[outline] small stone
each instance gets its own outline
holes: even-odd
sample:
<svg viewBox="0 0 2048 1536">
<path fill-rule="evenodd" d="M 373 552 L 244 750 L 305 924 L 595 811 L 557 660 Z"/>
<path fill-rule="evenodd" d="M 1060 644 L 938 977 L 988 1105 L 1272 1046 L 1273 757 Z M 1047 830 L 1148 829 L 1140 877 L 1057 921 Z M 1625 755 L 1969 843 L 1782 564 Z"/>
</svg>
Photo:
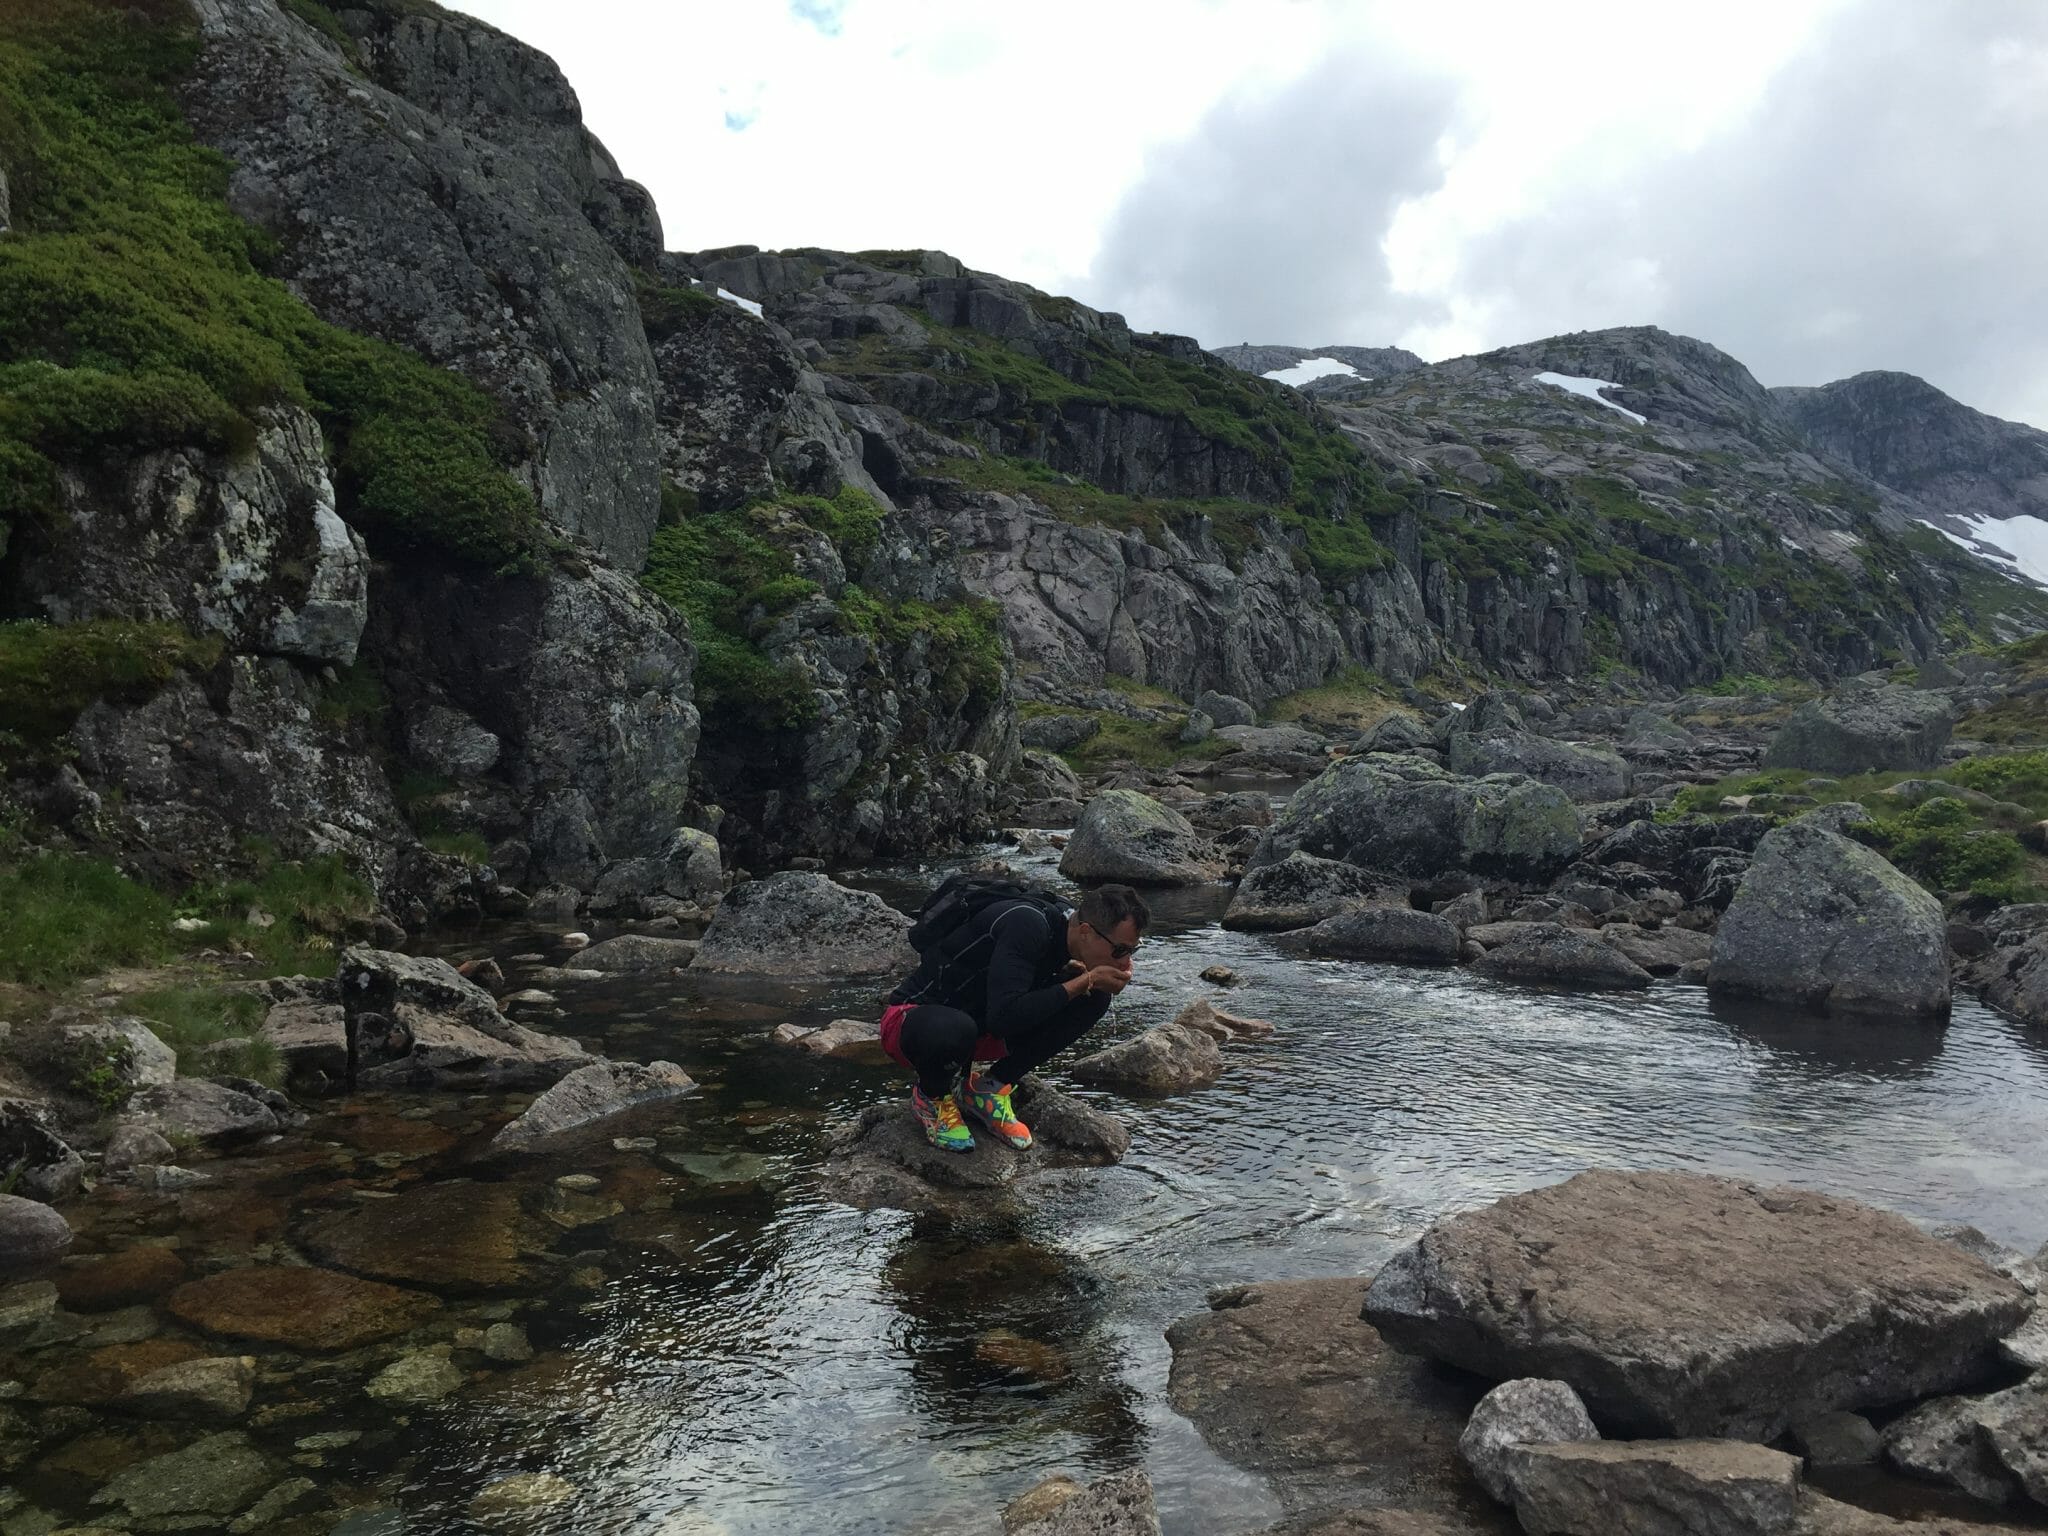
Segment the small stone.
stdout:
<svg viewBox="0 0 2048 1536">
<path fill-rule="evenodd" d="M 655 1150 L 659 1144 L 655 1137 L 635 1137 L 615 1138 L 612 1143 L 614 1150 L 625 1152 L 646 1152 Z"/>
<path fill-rule="evenodd" d="M 403 1356 L 372 1379 L 365 1388 L 367 1394 L 380 1400 L 412 1405 L 423 1405 L 439 1401 L 463 1385 L 464 1375 L 445 1356 L 422 1351 Z"/>
<path fill-rule="evenodd" d="M 1519 1447 L 1533 1443 L 1562 1443 L 1598 1440 L 1600 1436 L 1577 1393 L 1565 1382 L 1535 1378 L 1508 1381 L 1492 1389 L 1476 1406 L 1458 1442 L 1459 1453 L 1487 1492 L 1500 1503 L 1514 1502 L 1514 1456 Z"/>
<path fill-rule="evenodd" d="M 595 1190 L 601 1186 L 601 1178 L 587 1173 L 576 1173 L 559 1176 L 555 1181 L 556 1188 L 568 1191 L 585 1192 Z"/>
<path fill-rule="evenodd" d="M 504 1478 L 490 1484 L 471 1501 L 468 1511 L 473 1518 L 486 1521 L 542 1510 L 551 1510 L 574 1501 L 581 1496 L 581 1490 L 573 1483 L 556 1475 L 545 1473 L 526 1473 Z"/>
<path fill-rule="evenodd" d="M 238 1418 L 247 1410 L 254 1386 L 254 1359 L 246 1356 L 204 1358 L 171 1364 L 137 1378 L 120 1400 L 121 1406 L 148 1416 L 176 1419 L 194 1418 L 222 1421 Z"/>
<path fill-rule="evenodd" d="M 1200 979 L 1211 984 L 1225 986 L 1236 985 L 1240 979 L 1237 972 L 1225 965 L 1213 965 L 1203 969 L 1199 974 Z M 1055 1478 L 1039 1486 L 1046 1487 L 1065 1480 Z"/>
<path fill-rule="evenodd" d="M 317 1433 L 294 1441 L 295 1449 L 311 1452 L 323 1452 L 347 1447 L 362 1438 L 362 1430 L 337 1430 Z"/>
<path fill-rule="evenodd" d="M 279 1483 L 245 1512 L 230 1523 L 228 1530 L 236 1536 L 261 1530 L 276 1521 L 309 1495 L 317 1490 L 317 1485 L 310 1479 L 299 1477 Z"/>
<path fill-rule="evenodd" d="M 532 1359 L 534 1351 L 524 1330 L 516 1324 L 501 1321 L 484 1330 L 483 1351 L 488 1359 L 500 1364 L 520 1364 Z"/>
<path fill-rule="evenodd" d="M 571 932 L 564 935 L 561 941 L 564 947 L 574 950 L 578 950 L 588 947 L 592 942 L 589 934 L 581 932 Z"/>
<path fill-rule="evenodd" d="M 137 1184 L 142 1188 L 162 1193 L 179 1191 L 211 1182 L 211 1175 L 174 1165 L 139 1164 L 134 1169 Z"/>
<path fill-rule="evenodd" d="M 93 1504 L 121 1504 L 132 1521 L 161 1521 L 166 1517 L 200 1515 L 224 1516 L 238 1512 L 253 1501 L 272 1476 L 267 1459 L 238 1431 L 211 1435 L 179 1451 L 147 1460 L 127 1468 L 92 1495 Z"/>
<path fill-rule="evenodd" d="M 35 1281 L 0 1289 L 0 1337 L 28 1331 L 51 1318 L 57 1307 L 59 1293 L 56 1285 L 47 1281 Z"/>
</svg>

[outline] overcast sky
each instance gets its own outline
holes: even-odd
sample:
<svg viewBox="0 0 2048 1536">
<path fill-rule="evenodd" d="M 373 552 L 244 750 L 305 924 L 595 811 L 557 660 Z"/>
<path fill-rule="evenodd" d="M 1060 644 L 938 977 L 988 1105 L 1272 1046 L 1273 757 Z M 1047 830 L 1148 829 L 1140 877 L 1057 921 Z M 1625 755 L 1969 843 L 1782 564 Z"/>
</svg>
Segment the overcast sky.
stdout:
<svg viewBox="0 0 2048 1536">
<path fill-rule="evenodd" d="M 1714 342 L 1771 384 L 1822 382 L 1873 367 L 1914 371 L 1981 410 L 2048 425 L 2048 0 L 1830 0 L 1419 4 L 1292 0 L 706 0 L 458 0 L 459 5 L 554 55 L 581 96 L 588 123 L 657 199 L 670 246 L 926 247 L 1204 342 L 1400 344 L 1435 359 L 1579 329 L 1651 322 Z"/>
</svg>

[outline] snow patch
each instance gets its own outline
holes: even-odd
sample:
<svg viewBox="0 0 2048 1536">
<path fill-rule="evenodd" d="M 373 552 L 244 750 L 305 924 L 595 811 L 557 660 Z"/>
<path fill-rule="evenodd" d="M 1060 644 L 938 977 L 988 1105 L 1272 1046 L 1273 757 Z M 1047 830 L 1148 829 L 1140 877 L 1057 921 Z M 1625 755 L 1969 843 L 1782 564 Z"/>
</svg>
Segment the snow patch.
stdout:
<svg viewBox="0 0 2048 1536">
<path fill-rule="evenodd" d="M 716 290 L 716 296 L 720 299 L 735 304 L 758 318 L 763 317 L 763 307 L 761 303 L 741 296 L 719 286 Z"/>
<path fill-rule="evenodd" d="M 1353 366 L 1330 357 L 1317 357 L 1304 360 L 1286 369 L 1267 371 L 1262 377 L 1298 388 L 1315 379 L 1336 375 L 1357 376 L 1357 370 Z"/>
<path fill-rule="evenodd" d="M 1594 401 L 1629 418 L 1639 425 L 1646 424 L 1646 417 L 1605 398 L 1599 391 L 1623 387 L 1613 382 L 1584 377 L 1565 375 L 1553 372 L 1539 372 L 1533 376 L 1537 382 L 1552 386 Z"/>
<path fill-rule="evenodd" d="M 2039 586 L 2048 587 L 2048 520 L 2025 514 L 2003 519 L 1987 516 L 1958 518 L 1969 531 L 1962 536 L 1931 522 L 1927 524 L 1970 552 L 2012 568 L 2013 573 Z"/>
</svg>

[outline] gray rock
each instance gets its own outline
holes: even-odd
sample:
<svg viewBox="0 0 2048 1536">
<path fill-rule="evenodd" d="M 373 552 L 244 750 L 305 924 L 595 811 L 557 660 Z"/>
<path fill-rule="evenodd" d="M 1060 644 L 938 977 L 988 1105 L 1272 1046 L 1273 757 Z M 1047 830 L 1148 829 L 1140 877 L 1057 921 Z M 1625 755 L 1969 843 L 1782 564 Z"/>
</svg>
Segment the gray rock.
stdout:
<svg viewBox="0 0 2048 1536">
<path fill-rule="evenodd" d="M 909 973 L 917 960 L 906 939 L 911 920 L 871 893 L 851 890 L 815 872 L 788 871 L 737 886 L 725 895 L 702 939 L 692 969 L 702 972 L 815 977 Z"/>
<path fill-rule="evenodd" d="M 1446 764 L 1453 772 L 1476 778 L 1497 773 L 1514 773 L 1560 788 L 1573 802 L 1582 804 L 1619 800 L 1628 794 L 1631 773 L 1626 762 L 1613 751 L 1557 741 L 1523 731 L 1489 735 L 1458 733 L 1451 736 L 1446 751 Z"/>
<path fill-rule="evenodd" d="M 124 1172 L 142 1164 L 160 1164 L 171 1160 L 175 1150 L 170 1142 L 148 1126 L 124 1119 L 117 1123 L 103 1153 L 103 1167 L 110 1173 Z"/>
<path fill-rule="evenodd" d="M 1209 740 L 1214 731 L 1215 722 L 1206 714 L 1198 710 L 1190 714 L 1178 738 L 1179 742 L 1184 745 L 1196 745 Z"/>
<path fill-rule="evenodd" d="M 1880 1435 L 1868 1419 L 1859 1414 L 1838 1410 L 1814 1414 L 1793 1422 L 1789 1431 L 1792 1442 L 1813 1468 L 1835 1468 L 1869 1465 L 1878 1459 L 1881 1449 Z"/>
<path fill-rule="evenodd" d="M 1670 976 L 1679 974 L 1688 964 L 1708 962 L 1713 943 L 1711 935 L 1695 930 L 1666 925 L 1655 929 L 1646 929 L 1623 923 L 1614 923 L 1599 929 L 1598 936 L 1651 976 Z"/>
<path fill-rule="evenodd" d="M 1790 1531 L 1799 1509 L 1799 1459 L 1759 1446 L 1725 1439 L 1625 1442 L 1602 1441 L 1523 1447 L 1513 1455 L 1517 1515 L 1529 1536 L 1765 1536 Z"/>
<path fill-rule="evenodd" d="M 1890 770 L 1934 769 L 1941 765 L 1954 723 L 1953 707 L 1947 697 L 1931 691 L 1853 684 L 1828 697 L 1800 707 L 1780 729 L 1763 758 L 1764 768 L 1801 768 L 1822 774 L 1849 775 Z"/>
<path fill-rule="evenodd" d="M 665 870 L 662 889 L 670 896 L 683 901 L 709 902 L 721 895 L 724 887 L 721 854 L 717 840 L 710 833 L 684 826 L 676 831 L 664 855 Z"/>
<path fill-rule="evenodd" d="M 246 1410 L 253 1394 L 255 1379 L 254 1360 L 249 1357 L 208 1357 L 175 1363 L 146 1373 L 131 1382 L 119 1400 L 121 1407 L 147 1417 L 228 1421 L 239 1418 Z"/>
<path fill-rule="evenodd" d="M 1847 836 L 1855 827 L 1867 824 L 1873 819 L 1867 809 L 1858 802 L 1846 801 L 1821 806 L 1793 818 L 1791 825 L 1812 827 Z"/>
<path fill-rule="evenodd" d="M 504 748 L 500 739 L 461 711 L 437 704 L 429 704 L 410 716 L 407 726 L 407 746 L 412 756 L 436 773 L 455 779 L 471 778 L 486 773 L 497 764 Z"/>
<path fill-rule="evenodd" d="M 1226 832 L 1249 827 L 1264 827 L 1273 824 L 1274 814 L 1270 796 L 1255 792 L 1235 792 L 1209 795 L 1180 807 L 1194 827 L 1210 833 Z"/>
<path fill-rule="evenodd" d="M 1886 1426 L 1882 1436 L 1884 1458 L 1897 1470 L 1922 1479 L 1952 1486 L 1988 1504 L 2003 1505 L 2013 1500 L 2019 1492 L 2018 1480 L 1992 1449 L 1987 1436 L 1986 1398 L 1947 1397 L 1925 1402 Z"/>
<path fill-rule="evenodd" d="M 109 1052 L 116 1082 L 131 1089 L 169 1084 L 177 1074 L 178 1054 L 161 1040 L 141 1018 L 117 1017 L 89 1022 L 65 1024 L 61 1032 L 65 1039 L 80 1048 Z"/>
<path fill-rule="evenodd" d="M 1514 1502 L 1510 1457 L 1515 1449 L 1533 1443 L 1562 1443 L 1594 1441 L 1600 1437 L 1577 1394 L 1564 1382 L 1526 1378 L 1502 1383 L 1487 1394 L 1475 1408 L 1458 1442 L 1459 1454 L 1491 1496 L 1502 1503 Z"/>
<path fill-rule="evenodd" d="M 130 1521 L 155 1521 L 180 1517 L 184 1529 L 197 1523 L 186 1517 L 231 1515 L 251 1504 L 275 1477 L 269 1460 L 239 1432 L 229 1431 L 206 1436 L 181 1450 L 141 1461 L 114 1476 L 90 1496 L 94 1505 L 119 1505 Z"/>
<path fill-rule="evenodd" d="M 519 1117 L 501 1129 L 490 1144 L 494 1150 L 526 1150 L 538 1142 L 640 1106 L 670 1100 L 693 1091 L 696 1085 L 681 1068 L 664 1060 L 641 1065 L 599 1060 L 568 1074 L 543 1093 Z"/>
<path fill-rule="evenodd" d="M 1442 1221 L 1382 1270 L 1369 1295 L 1366 1315 L 1393 1343 L 1496 1378 L 1540 1375 L 1572 1384 L 1599 1421 L 1621 1431 L 1768 1439 L 1813 1412 L 1894 1404 L 1968 1381 L 1988 1348 L 2026 1315 L 2032 1304 L 2015 1282 L 1891 1214 L 1836 1197 L 1690 1174 L 1593 1172 Z"/>
<path fill-rule="evenodd" d="M 1170 1024 L 1151 1029 L 1131 1040 L 1114 1045 L 1074 1061 L 1067 1071 L 1076 1081 L 1148 1097 L 1165 1097 L 1210 1086 L 1221 1073 L 1223 1064 L 1217 1042 L 1206 1032 Z"/>
<path fill-rule="evenodd" d="M 288 1082 L 317 1090 L 342 1083 L 347 1063 L 346 1022 L 342 1005 L 308 1000 L 291 1000 L 272 1005 L 258 1034 L 280 1053 Z"/>
<path fill-rule="evenodd" d="M 1359 750 L 1370 753 L 1409 753 L 1432 745 L 1432 735 L 1428 726 L 1409 715 L 1393 714 L 1380 721 L 1364 737 Z"/>
<path fill-rule="evenodd" d="M 56 1314 L 59 1295 L 56 1285 L 48 1281 L 35 1281 L 0 1287 L 0 1339 L 5 1339 L 10 1345 L 18 1343 L 50 1324 Z M 8 1260 L 15 1263 L 15 1256 L 10 1254 Z"/>
<path fill-rule="evenodd" d="M 499 1322 L 490 1325 L 485 1331 L 483 1350 L 488 1359 L 501 1364 L 521 1364 L 533 1359 L 534 1351 L 525 1330 L 512 1322 Z"/>
<path fill-rule="evenodd" d="M 12 1176 L 14 1192 L 45 1203 L 67 1200 L 77 1195 L 84 1185 L 84 1162 L 77 1152 L 43 1124 L 39 1106 L 23 1100 L 0 1099 L 0 1180 Z"/>
<path fill-rule="evenodd" d="M 2037 1504 L 2048 1505 L 2048 1381 L 2038 1377 L 1983 1400 L 1978 1412 L 1985 1440 L 2001 1465 L 2015 1478 L 2026 1495 Z"/>
<path fill-rule="evenodd" d="M 1254 725 L 1257 717 L 1253 706 L 1245 700 L 1213 690 L 1205 690 L 1194 699 L 1193 708 L 1209 717 L 1216 728 Z"/>
<path fill-rule="evenodd" d="M 1998 1352 L 2002 1361 L 2028 1371 L 2048 1373 L 2048 1308 L 2040 1308 L 2023 1324 L 1999 1341 Z"/>
<path fill-rule="evenodd" d="M 1458 870 L 1516 880 L 1548 880 L 1578 856 L 1581 838 L 1580 817 L 1561 790 L 1529 779 L 1504 775 L 1478 780 L 1462 778 L 1413 756 L 1378 755 L 1340 760 L 1293 796 L 1251 859 L 1254 868 L 1277 862 L 1296 849 L 1370 868 L 1428 877 Z"/>
<path fill-rule="evenodd" d="M 1950 987 L 1945 922 L 1936 898 L 1873 851 L 1817 826 L 1787 825 L 1767 835 L 1715 935 L 1708 984 L 1714 991 L 1791 1003 L 1827 1012 L 1886 1013 L 1941 1017 L 1950 1009 Z"/>
<path fill-rule="evenodd" d="M 1020 722 L 1018 730 L 1019 741 L 1026 747 L 1056 753 L 1069 751 L 1091 739 L 1099 733 L 1100 721 L 1091 715 L 1055 714 L 1030 717 Z"/>
<path fill-rule="evenodd" d="M 1221 921 L 1224 928 L 1244 930 L 1279 930 L 1309 927 L 1387 891 L 1388 879 L 1340 860 L 1322 858 L 1297 850 L 1281 860 L 1247 871 Z"/>
<path fill-rule="evenodd" d="M 1638 989 L 1650 986 L 1651 975 L 1615 946 L 1604 942 L 1595 934 L 1550 923 L 1520 924 L 1525 931 L 1491 948 L 1471 968 L 1498 980 L 1602 989 Z"/>
<path fill-rule="evenodd" d="M 1285 950 L 1318 958 L 1417 963 L 1455 963 L 1460 957 L 1462 940 L 1457 927 L 1442 916 L 1402 907 L 1370 906 L 1348 911 L 1326 919 L 1309 928 L 1282 934 L 1277 942 Z"/>
<path fill-rule="evenodd" d="M 1214 849 L 1181 813 L 1135 790 L 1113 789 L 1096 794 L 1087 804 L 1059 863 L 1061 875 L 1080 882 L 1112 881 L 1150 885 L 1191 885 L 1221 879 L 1225 867 Z"/>
<path fill-rule="evenodd" d="M 778 1026 L 772 1036 L 778 1043 L 792 1046 L 814 1055 L 878 1054 L 880 1050 L 879 1027 L 876 1019 L 836 1019 L 821 1027 L 809 1027 L 788 1023 Z"/>
<path fill-rule="evenodd" d="M 504 1019 L 491 995 L 444 962 L 352 945 L 342 956 L 338 975 L 345 1014 L 355 1019 L 363 1067 L 358 1078 L 363 1083 L 463 1091 L 492 1087 L 508 1089 L 545 1088 L 591 1060 L 575 1040 L 541 1033 Z"/>
<path fill-rule="evenodd" d="M 262 1100 L 212 1080 L 180 1078 L 171 1083 L 142 1090 L 131 1099 L 126 1111 L 130 1120 L 176 1144 L 185 1139 L 205 1146 L 225 1146 L 276 1133 L 282 1128 L 277 1116 Z"/>
<path fill-rule="evenodd" d="M 379 1400 L 407 1406 L 421 1406 L 437 1402 L 463 1386 L 464 1375 L 445 1355 L 429 1351 L 416 1351 L 402 1356 L 372 1378 L 364 1389 L 368 1395 Z"/>
<path fill-rule="evenodd" d="M 626 934 L 598 943 L 579 953 L 576 958 L 579 968 L 610 972 L 664 972 L 688 967 L 697 952 L 698 942 L 694 940 L 643 934 Z"/>
<path fill-rule="evenodd" d="M 1005 1536 L 1158 1536 L 1160 1525 L 1156 1514 L 1151 1484 L 1143 1471 L 1135 1470 L 1106 1476 L 1060 1502 L 1049 1514 L 1008 1530 Z"/>
</svg>

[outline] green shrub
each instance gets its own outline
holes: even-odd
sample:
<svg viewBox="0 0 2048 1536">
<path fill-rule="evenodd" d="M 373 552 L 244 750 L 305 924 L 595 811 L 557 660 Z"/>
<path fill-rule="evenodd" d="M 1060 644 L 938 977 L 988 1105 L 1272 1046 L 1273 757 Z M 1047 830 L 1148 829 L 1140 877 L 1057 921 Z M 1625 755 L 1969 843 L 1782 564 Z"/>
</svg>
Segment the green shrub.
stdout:
<svg viewBox="0 0 2048 1536">
<path fill-rule="evenodd" d="M 882 508 L 869 494 L 855 486 L 845 485 L 831 499 L 812 496 L 783 496 L 777 502 L 796 510 L 808 524 L 830 537 L 849 576 L 857 579 L 879 541 L 884 514 Z"/>
<path fill-rule="evenodd" d="M 937 702 L 946 710 L 981 714 L 1000 699 L 1006 674 L 999 606 L 987 600 L 935 605 L 915 601 L 891 602 L 876 597 L 850 584 L 839 599 L 840 614 L 847 628 L 897 652 L 924 636 Z"/>
<path fill-rule="evenodd" d="M 1965 891 L 2014 880 L 2027 866 L 2025 849 L 2011 833 L 1983 828 L 1969 806 L 1955 798 L 1935 798 L 1892 817 L 1883 817 L 1852 829 L 1852 835 L 1880 851 L 1899 868 L 1940 891 Z"/>
</svg>

